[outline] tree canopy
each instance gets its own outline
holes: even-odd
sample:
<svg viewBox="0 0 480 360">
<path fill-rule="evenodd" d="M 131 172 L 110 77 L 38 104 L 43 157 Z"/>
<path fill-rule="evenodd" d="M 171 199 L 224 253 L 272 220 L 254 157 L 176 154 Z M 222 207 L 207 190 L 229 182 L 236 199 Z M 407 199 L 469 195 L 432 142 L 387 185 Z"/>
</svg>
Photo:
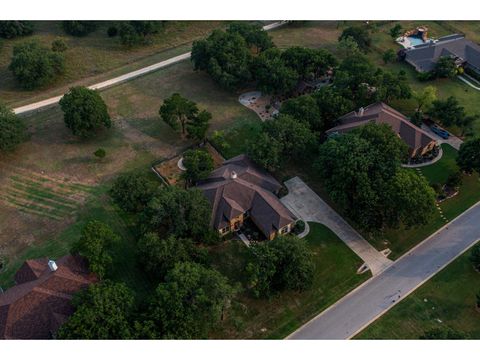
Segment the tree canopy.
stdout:
<svg viewBox="0 0 480 360">
<path fill-rule="evenodd" d="M 206 151 L 196 149 L 198 150 L 187 150 L 183 155 L 183 164 L 186 169 L 182 174 L 182 176 L 189 185 L 192 185 L 203 179 L 207 178 L 214 168 L 213 157 Z"/>
<path fill-rule="evenodd" d="M 285 66 L 293 70 L 299 75 L 301 79 L 305 80 L 318 77 L 323 75 L 331 68 L 335 67 L 339 61 L 327 50 L 323 49 L 314 49 L 295 46 L 287 49 L 280 54 Z"/>
<path fill-rule="evenodd" d="M 186 127 L 187 136 L 198 141 L 205 141 L 207 131 L 210 125 L 210 121 L 212 117 L 211 113 L 205 110 L 203 110 L 188 119 L 187 118 Z"/>
<path fill-rule="evenodd" d="M 144 210 L 142 218 L 142 224 L 143 232 L 155 232 L 161 235 L 161 236 L 171 234 L 181 238 L 190 238 L 200 242 L 207 234 L 210 228 L 211 209 L 210 204 L 206 198 L 200 190 L 193 188 L 186 190 L 175 187 L 162 187 L 155 195 Z"/>
<path fill-rule="evenodd" d="M 305 241 L 294 236 L 280 236 L 271 241 L 263 242 L 253 245 L 249 249 L 249 258 L 246 268 L 249 286 L 252 290 L 254 295 L 258 297 L 268 297 L 277 291 L 290 290 L 302 291 L 307 289 L 312 285 L 314 269 L 311 252 Z"/>
<path fill-rule="evenodd" d="M 90 270 L 96 274 L 101 278 L 103 278 L 111 265 L 113 261 L 110 255 L 110 251 L 112 246 L 119 241 L 119 237 L 108 225 L 96 220 L 92 220 L 85 225 L 82 230 L 80 239 L 72 246 L 72 252 L 80 255 L 86 258 L 88 262 Z"/>
<path fill-rule="evenodd" d="M 32 22 L 28 21 L 0 21 L 0 38 L 4 38 L 9 39 L 17 37 L 29 35 L 33 33 L 34 26 Z"/>
<path fill-rule="evenodd" d="M 434 100 L 428 114 L 432 117 L 439 120 L 443 125 L 448 127 L 454 125 L 461 126 L 462 123 L 465 117 L 467 117 L 464 107 L 461 106 L 458 101 L 454 96 L 450 96 L 445 100 L 437 99 L 439 100 Z"/>
<path fill-rule="evenodd" d="M 88 340 L 131 339 L 133 336 L 131 328 L 131 317 L 135 308 L 133 292 L 122 283 L 114 283 L 107 280 L 100 283 L 91 285 L 85 290 L 75 295 L 73 299 L 73 304 L 75 308 L 75 312 L 59 330 L 56 336 L 59 339 L 68 339 L 73 340 L 77 339 Z"/>
<path fill-rule="evenodd" d="M 443 78 L 450 78 L 454 77 L 457 73 L 457 68 L 455 63 L 455 59 L 449 56 L 441 56 L 438 60 L 435 66 L 434 72 L 436 76 Z"/>
<path fill-rule="evenodd" d="M 235 291 L 228 283 L 227 279 L 215 270 L 209 269 L 199 264 L 189 262 L 177 263 L 167 275 L 164 283 L 159 284 L 149 306 L 148 317 L 153 323 L 159 337 L 170 339 L 193 339 L 206 338 L 210 329 L 218 323 L 228 308 Z"/>
<path fill-rule="evenodd" d="M 54 80 L 56 76 L 62 73 L 64 69 L 64 58 L 62 53 L 55 52 L 48 48 L 43 46 L 38 41 L 32 40 L 14 46 L 13 51 L 13 56 L 9 68 L 20 85 L 25 89 L 30 90 L 40 86 L 46 85 Z"/>
<path fill-rule="evenodd" d="M 15 148 L 27 138 L 26 127 L 22 120 L 10 109 L 4 105 L 0 103 L 0 152 L 5 152 L 14 150 Z"/>
<path fill-rule="evenodd" d="M 391 36 L 393 40 L 395 40 L 402 34 L 403 30 L 402 26 L 400 24 L 396 24 L 396 25 L 392 27 L 389 31 L 390 35 Z"/>
<path fill-rule="evenodd" d="M 181 132 L 184 136 L 186 133 L 187 125 L 187 121 L 194 118 L 198 113 L 198 107 L 194 102 L 187 99 L 183 97 L 178 93 L 173 93 L 169 98 L 165 99 L 161 107 L 160 106 L 159 114 L 164 122 L 165 122 L 175 130 L 181 130 Z"/>
<path fill-rule="evenodd" d="M 98 24 L 94 21 L 80 21 L 76 20 L 74 21 L 63 21 L 62 24 L 64 31 L 68 34 L 74 36 L 80 37 L 85 36 L 92 32 L 96 30 Z"/>
<path fill-rule="evenodd" d="M 475 139 L 470 139 L 461 144 L 458 154 L 457 160 L 457 164 L 463 172 L 471 173 L 475 171 L 480 174 L 480 138 L 473 138 Z"/>
<path fill-rule="evenodd" d="M 72 87 L 67 94 L 63 96 L 59 103 L 61 108 L 64 113 L 64 121 L 67 127 L 71 130 L 73 134 L 85 138 L 93 136 L 100 128 L 110 128 L 112 123 L 105 103 L 98 92 L 84 87 Z"/>
<path fill-rule="evenodd" d="M 364 27 L 356 26 L 352 26 L 344 29 L 340 37 L 339 36 L 339 41 L 350 37 L 356 42 L 361 50 L 366 51 L 370 48 L 371 44 L 371 38 L 368 29 Z"/>
<path fill-rule="evenodd" d="M 135 213 L 142 211 L 151 199 L 158 187 L 158 183 L 154 181 L 143 172 L 131 172 L 118 176 L 115 180 L 109 193 L 119 207 L 125 211 Z"/>
<path fill-rule="evenodd" d="M 264 51 L 274 46 L 273 42 L 271 38 L 266 31 L 264 31 L 260 25 L 254 24 L 250 24 L 246 22 L 234 22 L 228 27 L 227 32 L 229 33 L 238 34 L 242 36 L 247 44 L 255 49 L 257 53 Z"/>
<path fill-rule="evenodd" d="M 283 102 L 280 110 L 280 114 L 291 116 L 299 121 L 306 123 L 312 130 L 317 131 L 324 131 L 324 123 L 323 119 L 321 115 L 321 111 L 318 105 L 316 100 L 313 96 L 309 95 L 303 95 L 298 97 L 289 99 Z"/>
<path fill-rule="evenodd" d="M 119 30 L 120 41 L 122 45 L 129 46 L 141 45 L 148 43 L 149 37 L 154 34 L 158 33 L 163 26 L 163 21 L 140 21 L 127 21 L 121 22 Z"/>
<path fill-rule="evenodd" d="M 332 198 L 345 212 L 348 216 L 363 228 L 369 231 L 380 230 L 386 226 L 397 227 L 402 223 L 406 225 L 420 224 L 428 220 L 434 209 L 435 196 L 432 189 L 424 178 L 412 172 L 407 173 L 400 169 L 401 162 L 406 160 L 408 153 L 408 148 L 391 129 L 388 125 L 369 124 L 354 130 L 344 135 L 332 138 L 320 146 L 319 155 L 315 166 L 319 173 L 327 190 Z"/>
</svg>

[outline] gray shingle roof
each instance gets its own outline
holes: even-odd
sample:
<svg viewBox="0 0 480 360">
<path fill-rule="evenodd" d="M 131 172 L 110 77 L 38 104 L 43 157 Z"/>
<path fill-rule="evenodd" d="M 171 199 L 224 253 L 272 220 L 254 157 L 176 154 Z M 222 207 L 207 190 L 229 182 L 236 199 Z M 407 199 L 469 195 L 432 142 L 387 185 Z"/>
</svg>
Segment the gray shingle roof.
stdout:
<svg viewBox="0 0 480 360">
<path fill-rule="evenodd" d="M 436 63 L 441 56 L 451 56 L 461 58 L 469 64 L 478 68 L 480 68 L 480 46 L 467 39 L 462 35 L 458 34 L 452 34 L 438 39 L 437 41 L 423 44 L 410 49 L 405 49 L 405 61 L 406 61 L 416 68 L 416 70 L 421 72 L 432 71 L 434 68 Z"/>
</svg>

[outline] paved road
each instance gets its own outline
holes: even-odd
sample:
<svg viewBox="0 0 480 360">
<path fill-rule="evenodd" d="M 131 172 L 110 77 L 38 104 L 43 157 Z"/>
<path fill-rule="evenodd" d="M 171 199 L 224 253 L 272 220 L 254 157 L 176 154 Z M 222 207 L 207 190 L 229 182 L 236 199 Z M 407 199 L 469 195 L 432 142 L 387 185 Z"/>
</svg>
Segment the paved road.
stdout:
<svg viewBox="0 0 480 360">
<path fill-rule="evenodd" d="M 383 272 L 369 280 L 289 336 L 288 339 L 347 339 L 352 337 L 394 306 L 402 299 L 438 272 L 470 247 L 480 240 L 480 202 L 479 202 L 398 260 L 390 267 Z"/>
<path fill-rule="evenodd" d="M 188 52 L 154 64 L 128 73 L 87 87 L 90 89 L 97 90 L 104 89 L 111 86 L 116 85 L 121 83 L 149 73 L 190 58 L 191 53 Z M 63 95 L 54 97 L 30 104 L 13 109 L 16 114 L 21 114 L 36 110 L 53 105 L 59 102 Z M 262 28 L 266 31 L 274 29 L 286 24 L 286 21 L 278 21 L 265 26 Z"/>
<path fill-rule="evenodd" d="M 371 245 L 337 213 L 297 176 L 285 182 L 285 184 L 289 191 L 288 195 L 280 199 L 289 209 L 303 220 L 320 223 L 325 225 L 329 228 L 353 250 L 366 264 L 371 270 L 373 275 L 378 274 L 393 263 L 379 252 Z"/>
</svg>

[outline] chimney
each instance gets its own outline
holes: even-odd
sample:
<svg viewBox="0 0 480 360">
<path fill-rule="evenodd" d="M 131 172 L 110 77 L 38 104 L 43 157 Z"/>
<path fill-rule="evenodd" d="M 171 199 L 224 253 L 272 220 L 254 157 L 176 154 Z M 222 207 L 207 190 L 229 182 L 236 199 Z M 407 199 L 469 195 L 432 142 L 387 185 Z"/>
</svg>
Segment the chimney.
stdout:
<svg viewBox="0 0 480 360">
<path fill-rule="evenodd" d="M 237 173 L 234 171 L 232 171 L 231 174 L 231 179 L 236 179 L 237 177 Z"/>
<path fill-rule="evenodd" d="M 360 107 L 358 112 L 358 116 L 361 117 L 364 115 L 364 107 Z"/>
<path fill-rule="evenodd" d="M 58 267 L 55 261 L 51 260 L 48 261 L 48 266 L 51 271 L 54 272 L 58 269 Z"/>
</svg>

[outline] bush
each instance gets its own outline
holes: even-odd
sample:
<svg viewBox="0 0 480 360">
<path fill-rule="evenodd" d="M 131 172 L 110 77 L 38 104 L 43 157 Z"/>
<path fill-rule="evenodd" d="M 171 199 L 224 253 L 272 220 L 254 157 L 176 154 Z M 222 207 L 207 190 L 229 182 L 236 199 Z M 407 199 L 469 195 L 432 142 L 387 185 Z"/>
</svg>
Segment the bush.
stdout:
<svg viewBox="0 0 480 360">
<path fill-rule="evenodd" d="M 446 186 L 450 188 L 455 188 L 459 187 L 462 183 L 462 179 L 463 177 L 461 172 L 459 171 L 456 172 L 449 175 L 446 182 Z"/>
<path fill-rule="evenodd" d="M 302 220 L 298 220 L 295 224 L 292 230 L 293 233 L 297 235 L 302 233 L 305 230 L 306 226 L 305 222 Z"/>
<path fill-rule="evenodd" d="M 108 37 L 113 37 L 117 36 L 118 32 L 118 28 L 115 26 L 111 26 L 107 29 L 107 33 Z"/>
<path fill-rule="evenodd" d="M 32 22 L 28 21 L 0 21 L 0 38 L 4 38 L 9 39 L 21 36 L 29 35 L 33 33 L 33 26 Z"/>
<path fill-rule="evenodd" d="M 57 39 L 52 42 L 52 48 L 51 46 L 52 51 L 57 52 L 62 52 L 66 51 L 68 47 L 67 46 L 65 42 L 61 39 Z"/>
<path fill-rule="evenodd" d="M 64 69 L 64 59 L 63 54 L 53 51 L 43 46 L 37 41 L 28 41 L 15 46 L 13 50 L 13 56 L 9 68 L 21 86 L 26 89 L 30 90 L 36 87 L 47 84 L 54 80 L 56 76 L 62 73 Z"/>
<path fill-rule="evenodd" d="M 65 32 L 70 35 L 80 37 L 85 36 L 94 31 L 95 31 L 96 27 L 96 22 L 94 21 L 63 21 L 62 25 Z"/>
<path fill-rule="evenodd" d="M 106 151 L 102 148 L 97 149 L 94 153 L 94 154 L 97 158 L 102 159 L 106 156 Z"/>
</svg>

